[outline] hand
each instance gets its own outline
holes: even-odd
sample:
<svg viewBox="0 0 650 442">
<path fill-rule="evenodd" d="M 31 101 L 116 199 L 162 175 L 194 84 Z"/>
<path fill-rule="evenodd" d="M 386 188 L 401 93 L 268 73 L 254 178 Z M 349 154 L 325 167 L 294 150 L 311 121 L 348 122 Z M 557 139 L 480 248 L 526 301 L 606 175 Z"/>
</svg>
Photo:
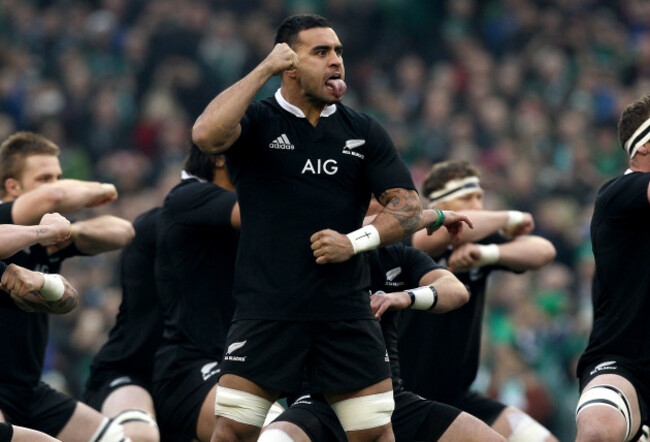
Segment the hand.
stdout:
<svg viewBox="0 0 650 442">
<path fill-rule="evenodd" d="M 273 49 L 262 63 L 270 69 L 273 75 L 278 75 L 287 70 L 296 68 L 299 62 L 297 54 L 293 51 L 287 43 L 280 43 L 275 45 Z"/>
<path fill-rule="evenodd" d="M 71 225 L 69 221 L 58 213 L 47 213 L 40 219 L 39 226 L 45 227 L 48 231 L 44 233 L 48 238 L 38 242 L 45 247 L 68 239 L 71 234 Z M 40 229 L 38 234 L 40 235 Z"/>
<path fill-rule="evenodd" d="M 38 273 L 18 266 L 14 264 L 10 264 L 5 271 L 0 281 L 0 287 L 4 290 L 16 296 L 24 296 L 32 292 L 37 292 L 44 286 L 44 276 Z"/>
<path fill-rule="evenodd" d="M 371 296 L 370 301 L 374 315 L 377 320 L 381 320 L 381 316 L 388 310 L 401 310 L 409 308 L 411 305 L 411 297 L 405 292 L 396 292 L 392 293 L 376 293 Z"/>
<path fill-rule="evenodd" d="M 467 224 L 471 228 L 473 229 L 473 223 L 470 218 L 465 215 L 460 214 L 452 211 L 444 211 L 445 217 L 445 221 L 443 225 L 447 230 L 452 241 L 460 241 L 462 236 L 463 228 L 463 223 Z"/>
<path fill-rule="evenodd" d="M 448 265 L 449 269 L 456 273 L 461 272 L 466 272 L 475 266 L 481 255 L 480 249 L 477 244 L 471 243 L 467 243 L 459 246 L 453 250 L 448 260 Z"/>
<path fill-rule="evenodd" d="M 502 234 L 506 237 L 511 239 L 521 235 L 525 235 L 531 233 L 534 229 L 535 225 L 534 220 L 531 214 L 527 212 L 522 212 L 523 217 L 522 221 L 512 226 L 507 227 L 502 230 Z"/>
<path fill-rule="evenodd" d="M 311 248 L 316 259 L 316 264 L 337 263 L 346 261 L 354 255 L 354 250 L 352 244 L 347 236 L 330 229 L 326 229 L 315 233 L 310 238 L 311 244 Z"/>
<path fill-rule="evenodd" d="M 101 191 L 94 200 L 87 204 L 87 207 L 97 207 L 103 205 L 108 204 L 114 201 L 118 198 L 118 194 L 117 190 L 113 184 L 107 183 L 101 183 Z"/>
</svg>

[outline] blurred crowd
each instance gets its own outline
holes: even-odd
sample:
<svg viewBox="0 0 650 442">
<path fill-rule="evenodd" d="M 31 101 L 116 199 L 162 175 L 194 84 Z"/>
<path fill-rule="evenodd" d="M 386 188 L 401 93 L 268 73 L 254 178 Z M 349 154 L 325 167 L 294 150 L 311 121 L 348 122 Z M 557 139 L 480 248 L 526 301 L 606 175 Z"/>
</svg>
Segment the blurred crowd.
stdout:
<svg viewBox="0 0 650 442">
<path fill-rule="evenodd" d="M 0 140 L 22 129 L 40 132 L 60 145 L 64 176 L 113 182 L 120 192 L 119 202 L 102 210 L 133 220 L 138 214 L 158 204 L 178 179 L 193 121 L 211 98 L 249 71 L 271 50 L 275 27 L 291 12 L 316 12 L 329 18 L 343 43 L 348 87 L 345 102 L 375 116 L 385 125 L 419 185 L 433 162 L 445 159 L 467 159 L 482 168 L 487 209 L 514 209 L 533 212 L 537 233 L 551 240 L 559 253 L 554 264 L 532 274 L 495 276 L 489 290 L 489 309 L 482 370 L 475 387 L 528 412 L 564 441 L 573 436 L 573 412 L 578 396 L 573 366 L 586 342 L 591 320 L 590 291 L 593 263 L 589 238 L 589 223 L 595 192 L 604 181 L 626 169 L 626 161 L 616 137 L 616 121 L 623 107 L 650 90 L 650 3 L 643 0 L 600 1 L 594 0 L 182 0 L 3 0 L 0 4 Z M 47 380 L 79 397 L 91 358 L 104 341 L 120 304 L 120 291 L 116 264 L 119 252 L 69 262 L 62 272 L 83 295 L 83 308 L 53 320 L 46 372 Z M 280 82 L 270 81 L 260 95 L 270 95 Z"/>
</svg>

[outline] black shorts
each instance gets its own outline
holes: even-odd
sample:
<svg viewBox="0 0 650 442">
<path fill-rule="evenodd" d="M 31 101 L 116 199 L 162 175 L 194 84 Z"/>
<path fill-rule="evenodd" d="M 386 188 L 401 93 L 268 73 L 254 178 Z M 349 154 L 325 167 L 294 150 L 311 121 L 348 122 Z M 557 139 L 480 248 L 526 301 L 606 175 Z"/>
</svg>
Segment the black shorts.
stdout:
<svg viewBox="0 0 650 442">
<path fill-rule="evenodd" d="M 13 428 L 11 424 L 3 423 L 5 422 L 0 422 L 0 442 L 11 442 L 11 441 L 13 434 Z"/>
<path fill-rule="evenodd" d="M 203 358 L 190 361 L 183 361 L 173 366 L 173 370 L 168 377 L 154 380 L 153 385 L 153 397 L 156 405 L 157 419 L 161 435 L 177 435 L 172 439 L 163 437 L 163 440 L 190 441 L 196 438 L 196 429 L 201 407 L 210 391 L 218 382 L 220 374 L 220 367 L 218 361 Z"/>
<path fill-rule="evenodd" d="M 506 405 L 496 400 L 484 396 L 475 392 L 468 391 L 467 393 L 452 404 L 453 406 L 478 418 L 489 426 L 491 426 L 505 409 Z"/>
<path fill-rule="evenodd" d="M 417 440 L 428 441 L 436 441 L 449 427 L 456 418 L 460 415 L 461 411 L 453 407 L 423 398 L 413 393 L 406 391 L 401 391 L 394 394 L 395 408 L 391 420 L 396 442 L 411 442 L 418 436 Z M 303 396 L 297 399 L 290 408 L 281 414 L 275 421 L 287 421 L 299 426 L 309 437 L 314 442 L 334 442 L 348 439 L 335 413 L 322 396 L 316 395 L 315 397 Z"/>
<path fill-rule="evenodd" d="M 360 389 L 373 385 L 390 377 L 389 362 L 380 326 L 376 320 L 363 320 L 299 322 L 295 321 L 235 320 L 229 330 L 222 365 L 222 374 L 235 374 L 264 387 L 291 393 L 300 392 L 305 367 L 312 392 L 346 392 Z"/>
<path fill-rule="evenodd" d="M 83 397 L 83 402 L 93 408 L 101 412 L 102 406 L 109 395 L 114 391 L 122 387 L 132 385 L 142 387 L 151 395 L 152 391 L 151 380 L 143 378 L 140 374 L 130 373 L 124 370 L 112 369 L 101 370 L 93 371 L 87 382 Z"/>
<path fill-rule="evenodd" d="M 3 413 L 7 422 L 15 425 L 22 426 L 43 432 L 55 437 L 65 426 L 73 414 L 77 404 L 76 400 L 51 388 L 41 381 L 37 386 L 30 388 L 15 387 L 4 384 L 0 386 L 0 409 Z"/>
<path fill-rule="evenodd" d="M 596 377 L 605 374 L 613 374 L 618 375 L 626 379 L 635 387 L 638 397 L 642 424 L 649 424 L 649 415 L 648 400 L 650 400 L 648 389 L 648 380 L 643 381 L 635 374 L 634 365 L 628 362 L 616 361 L 616 357 L 606 357 L 601 360 L 593 363 L 585 368 L 579 377 L 579 390 L 581 395 L 585 386 Z"/>
</svg>

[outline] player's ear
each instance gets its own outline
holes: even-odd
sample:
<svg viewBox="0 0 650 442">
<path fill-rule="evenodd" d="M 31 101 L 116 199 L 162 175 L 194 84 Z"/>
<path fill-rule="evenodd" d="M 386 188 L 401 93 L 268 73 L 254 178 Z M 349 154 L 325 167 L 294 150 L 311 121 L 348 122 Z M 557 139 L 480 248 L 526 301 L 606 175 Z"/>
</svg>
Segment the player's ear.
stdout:
<svg viewBox="0 0 650 442">
<path fill-rule="evenodd" d="M 20 195 L 22 191 L 22 187 L 21 183 L 17 180 L 13 178 L 7 178 L 4 183 L 4 185 L 6 193 L 12 197 L 16 198 Z"/>
</svg>

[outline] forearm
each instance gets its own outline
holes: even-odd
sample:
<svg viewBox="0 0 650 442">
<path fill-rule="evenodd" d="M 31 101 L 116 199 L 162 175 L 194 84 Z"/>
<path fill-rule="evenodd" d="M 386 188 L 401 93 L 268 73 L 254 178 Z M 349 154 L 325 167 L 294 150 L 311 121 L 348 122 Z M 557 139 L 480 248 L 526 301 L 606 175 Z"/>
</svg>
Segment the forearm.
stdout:
<svg viewBox="0 0 650 442">
<path fill-rule="evenodd" d="M 55 237 L 53 229 L 47 226 L 36 225 L 34 226 L 7 225 L 0 225 L 0 259 L 8 258 L 26 247 L 28 247 L 42 241 L 46 241 Z"/>
<path fill-rule="evenodd" d="M 192 140 L 205 152 L 211 154 L 220 153 L 226 150 L 239 137 L 241 129 L 239 125 L 247 108 L 265 83 L 270 79 L 273 73 L 266 64 L 261 63 L 245 77 L 222 92 L 210 102 L 206 108 L 196 121 L 192 130 Z"/>
<path fill-rule="evenodd" d="M 82 253 L 91 254 L 96 254 L 118 249 L 127 245 L 133 238 L 135 234 L 131 223 L 121 218 L 109 215 L 105 215 L 72 224 L 72 233 L 71 237 L 75 245 Z"/>
<path fill-rule="evenodd" d="M 544 238 L 532 235 L 519 237 L 507 243 L 499 244 L 499 257 L 497 263 L 511 269 L 520 271 L 533 270 L 540 268 L 552 262 L 556 255 L 556 250 L 552 243 Z"/>
<path fill-rule="evenodd" d="M 420 200 L 416 192 L 412 190 L 400 189 L 390 189 L 382 194 L 378 199 L 384 207 L 374 220 L 371 225 L 374 226 L 379 234 L 381 246 L 388 245 L 400 241 L 416 232 L 420 226 L 422 215 L 422 210 Z"/>
<path fill-rule="evenodd" d="M 444 275 L 438 277 L 433 281 L 429 282 L 425 281 L 421 281 L 421 285 L 431 285 L 436 289 L 438 298 L 435 307 L 431 311 L 435 313 L 444 313 L 458 308 L 465 304 L 469 299 L 469 294 L 466 287 L 452 274 L 444 269 Z"/>
</svg>

